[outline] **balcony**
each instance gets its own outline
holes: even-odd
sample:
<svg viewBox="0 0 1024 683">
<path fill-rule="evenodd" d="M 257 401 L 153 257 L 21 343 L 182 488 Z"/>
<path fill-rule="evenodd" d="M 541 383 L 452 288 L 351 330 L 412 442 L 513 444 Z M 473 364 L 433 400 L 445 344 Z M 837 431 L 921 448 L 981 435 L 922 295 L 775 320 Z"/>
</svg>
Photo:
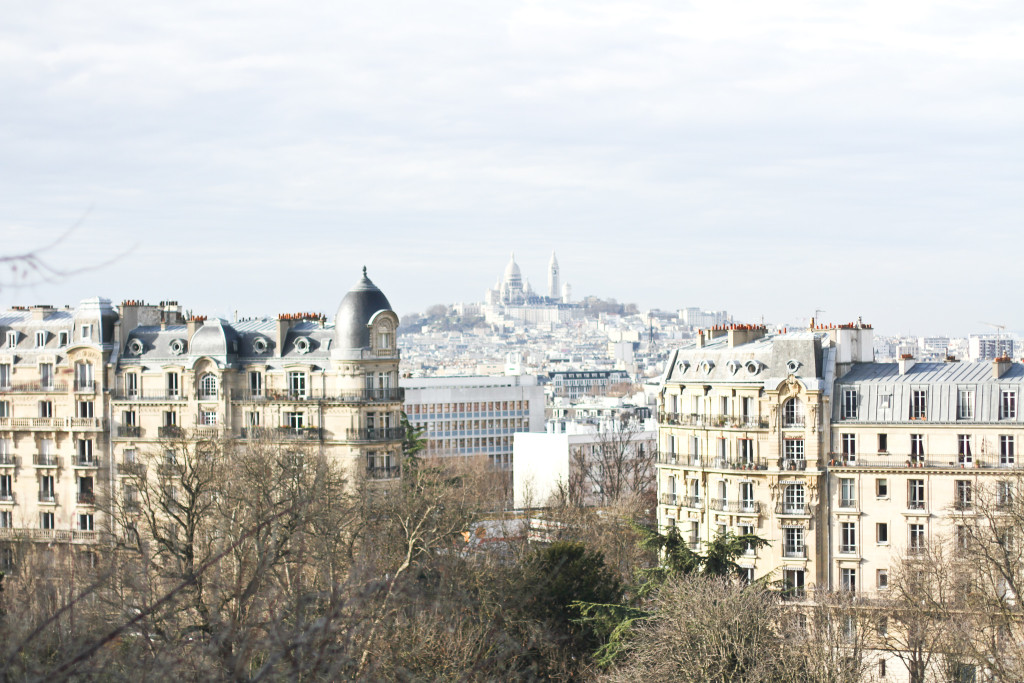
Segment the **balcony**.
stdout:
<svg viewBox="0 0 1024 683">
<path fill-rule="evenodd" d="M 120 438 L 140 438 L 142 433 L 141 427 L 132 425 L 120 425 L 117 429 L 117 436 Z"/>
<path fill-rule="evenodd" d="M 776 506 L 775 513 L 782 516 L 810 516 L 813 512 L 809 505 L 802 503 L 779 502 Z"/>
<path fill-rule="evenodd" d="M 678 494 L 670 493 L 662 493 L 660 497 L 661 503 L 667 505 L 676 506 L 680 504 L 680 500 Z"/>
<path fill-rule="evenodd" d="M 973 509 L 973 502 L 969 500 L 956 500 L 953 504 L 954 510 L 961 511 L 968 511 Z"/>
<path fill-rule="evenodd" d="M 801 429 L 806 427 L 806 420 L 804 416 L 784 416 L 782 420 L 782 429 Z"/>
<path fill-rule="evenodd" d="M 660 464 L 676 465 L 680 464 L 678 454 L 673 452 L 659 452 L 657 456 L 657 462 Z"/>
<path fill-rule="evenodd" d="M 38 502 L 45 504 L 58 505 L 58 498 L 56 493 L 44 492 L 39 492 Z"/>
<path fill-rule="evenodd" d="M 0 418 L 0 429 L 15 430 L 40 430 L 44 431 L 65 430 L 98 430 L 102 428 L 102 422 L 99 418 L 53 417 L 18 418 Z"/>
<path fill-rule="evenodd" d="M 76 468 L 96 469 L 100 467 L 100 460 L 98 457 L 90 455 L 77 455 L 72 462 L 72 466 Z"/>
<path fill-rule="evenodd" d="M 960 454 L 938 455 L 928 455 L 881 453 L 870 456 L 857 455 L 853 460 L 844 460 L 842 454 L 831 453 L 830 458 L 830 467 L 841 467 L 903 469 L 1024 469 L 1024 465 L 1012 456 L 1001 456 L 997 453 L 965 456 Z"/>
<path fill-rule="evenodd" d="M 144 477 L 146 473 L 146 467 L 142 463 L 131 461 L 133 462 L 126 462 L 118 463 L 117 468 L 118 475 L 123 476 L 131 476 Z"/>
<path fill-rule="evenodd" d="M 231 394 L 231 400 L 252 402 L 257 401 L 304 402 L 316 401 L 342 403 L 391 402 L 404 402 L 405 388 L 391 388 L 389 389 L 365 389 L 348 392 L 343 394 L 329 395 L 314 391 L 298 393 L 280 390 L 266 389 L 262 392 L 240 391 Z"/>
<path fill-rule="evenodd" d="M 17 466 L 18 462 L 17 457 L 9 453 L 5 453 L 0 455 L 0 467 L 6 467 Z"/>
<path fill-rule="evenodd" d="M 685 507 L 700 509 L 703 505 L 703 499 L 699 496 L 689 495 L 681 497 L 681 505 Z"/>
<path fill-rule="evenodd" d="M 96 497 L 94 493 L 90 491 L 84 491 L 82 492 L 78 492 L 76 500 L 78 505 L 96 505 Z"/>
<path fill-rule="evenodd" d="M 60 459 L 58 456 L 51 454 L 46 454 L 36 453 L 33 458 L 33 465 L 36 467 L 55 468 L 60 466 Z"/>
<path fill-rule="evenodd" d="M 925 555 L 927 551 L 926 546 L 922 543 L 912 543 L 906 548 L 906 554 L 909 556 L 919 557 Z"/>
<path fill-rule="evenodd" d="M 323 440 L 322 429 L 315 427 L 279 427 L 274 431 L 274 435 L 277 439 L 282 440 L 315 441 Z"/>
<path fill-rule="evenodd" d="M 401 467 L 396 465 L 395 466 L 379 467 L 366 467 L 366 477 L 369 479 L 378 480 L 395 479 L 400 477 Z"/>
<path fill-rule="evenodd" d="M 65 382 L 59 382 L 35 381 L 33 382 L 16 382 L 6 386 L 0 386 L 0 392 L 35 392 L 33 393 L 67 392 L 69 385 Z"/>
<path fill-rule="evenodd" d="M 102 532 L 82 530 L 69 530 L 26 528 L 8 528 L 0 528 L 0 539 L 7 540 L 23 540 L 53 542 L 78 542 L 82 543 L 93 542 L 103 539 Z"/>
<path fill-rule="evenodd" d="M 346 431 L 346 441 L 353 441 L 376 442 L 385 441 L 393 441 L 405 439 L 405 429 L 398 427 L 391 428 L 359 429 L 350 429 Z"/>
<path fill-rule="evenodd" d="M 785 471 L 803 471 L 807 469 L 807 463 L 806 459 L 798 458 L 779 458 L 778 465 L 779 469 Z"/>
<path fill-rule="evenodd" d="M 926 501 L 922 500 L 909 500 L 907 506 L 907 510 L 926 510 Z"/>
<path fill-rule="evenodd" d="M 765 460 L 760 458 L 743 458 L 735 460 L 730 460 L 716 456 L 712 461 L 711 467 L 719 469 L 724 469 L 742 471 L 751 470 L 767 470 L 767 464 Z"/>
<path fill-rule="evenodd" d="M 117 401 L 145 402 L 147 401 L 156 402 L 183 401 L 187 399 L 179 392 L 139 392 L 141 391 L 127 392 L 123 388 L 112 392 L 112 398 Z"/>
<path fill-rule="evenodd" d="M 6 492 L 4 493 L 0 493 L 0 504 L 12 504 L 16 503 L 16 495 L 12 492 Z"/>
<path fill-rule="evenodd" d="M 163 425 L 158 428 L 158 438 L 168 438 L 179 439 L 184 437 L 185 433 L 184 429 L 176 425 Z"/>
<path fill-rule="evenodd" d="M 75 380 L 74 385 L 74 391 L 80 393 L 95 393 L 96 388 L 96 384 L 94 380 Z"/>
<path fill-rule="evenodd" d="M 663 411 L 658 414 L 658 422 L 665 425 L 678 426 L 685 426 L 705 428 L 742 429 L 766 429 L 770 426 L 767 417 L 753 416 L 737 416 L 721 414 L 680 413 Z"/>
<path fill-rule="evenodd" d="M 806 559 L 806 546 L 785 546 L 783 549 L 783 557 L 787 559 Z"/>
<path fill-rule="evenodd" d="M 838 550 L 839 554 L 857 554 L 857 549 L 855 544 L 840 544 Z"/>
</svg>

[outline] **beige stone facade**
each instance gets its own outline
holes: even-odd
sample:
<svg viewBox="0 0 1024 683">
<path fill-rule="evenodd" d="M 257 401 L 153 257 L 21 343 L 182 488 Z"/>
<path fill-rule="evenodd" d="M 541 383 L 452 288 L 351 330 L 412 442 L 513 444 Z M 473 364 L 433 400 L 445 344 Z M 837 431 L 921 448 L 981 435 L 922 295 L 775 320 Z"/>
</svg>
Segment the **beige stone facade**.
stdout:
<svg viewBox="0 0 1024 683">
<path fill-rule="evenodd" d="M 75 310 L 37 307 L 7 311 L 0 316 L 0 402 L 0 542 L 39 541 L 95 542 L 114 529 L 104 512 L 111 497 L 131 495 L 124 478 L 155 453 L 174 453 L 166 445 L 182 436 L 242 440 L 255 437 L 314 447 L 339 461 L 355 479 L 393 480 L 401 476 L 401 422 L 403 391 L 397 386 L 400 354 L 396 345 L 397 317 L 382 292 L 363 277 L 344 298 L 332 326 L 323 315 L 297 314 L 235 322 L 197 317 L 186 320 L 175 302 L 150 305 L 130 300 L 115 308 L 105 299 L 84 300 Z M 0 560 L 11 565 L 13 545 L 7 545 Z"/>
</svg>

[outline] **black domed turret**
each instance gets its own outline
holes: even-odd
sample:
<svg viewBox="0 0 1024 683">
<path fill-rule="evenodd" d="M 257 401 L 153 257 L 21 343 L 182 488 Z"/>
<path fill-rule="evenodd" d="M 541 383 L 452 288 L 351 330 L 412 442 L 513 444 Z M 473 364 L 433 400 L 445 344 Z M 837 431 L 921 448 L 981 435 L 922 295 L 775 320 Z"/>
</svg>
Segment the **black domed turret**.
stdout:
<svg viewBox="0 0 1024 683">
<path fill-rule="evenodd" d="M 364 265 L 362 277 L 343 299 L 338 309 L 335 320 L 335 346 L 339 349 L 349 349 L 370 347 L 370 332 L 367 325 L 376 312 L 383 310 L 391 310 L 391 305 L 381 290 L 373 284 L 366 274 L 366 268 Z"/>
</svg>

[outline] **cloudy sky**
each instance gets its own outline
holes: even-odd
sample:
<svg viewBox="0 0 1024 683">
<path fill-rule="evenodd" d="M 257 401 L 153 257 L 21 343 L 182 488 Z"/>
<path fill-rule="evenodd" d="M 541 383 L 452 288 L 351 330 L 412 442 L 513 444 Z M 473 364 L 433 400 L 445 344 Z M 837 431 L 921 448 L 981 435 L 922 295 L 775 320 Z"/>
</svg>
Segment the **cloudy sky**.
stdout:
<svg viewBox="0 0 1024 683">
<path fill-rule="evenodd" d="M 80 220 L 72 235 L 46 255 L 58 269 L 103 264 L 61 282 L 0 289 L 0 303 L 72 303 L 87 296 L 178 300 L 197 313 L 226 316 L 334 309 L 364 264 L 401 314 L 439 302 L 480 300 L 514 251 L 526 277 L 541 287 L 552 249 L 574 291 L 668 309 L 692 305 L 728 310 L 742 320 L 798 321 L 823 308 L 823 318 L 845 322 L 861 315 L 882 333 L 963 333 L 988 330 L 981 320 L 1024 331 L 1021 257 L 1024 245 L 1024 3 L 1012 1 L 618 2 L 533 1 L 119 3 L 102 1 L 4 3 L 0 42 L 0 235 L 6 255 L 43 245 Z"/>
</svg>

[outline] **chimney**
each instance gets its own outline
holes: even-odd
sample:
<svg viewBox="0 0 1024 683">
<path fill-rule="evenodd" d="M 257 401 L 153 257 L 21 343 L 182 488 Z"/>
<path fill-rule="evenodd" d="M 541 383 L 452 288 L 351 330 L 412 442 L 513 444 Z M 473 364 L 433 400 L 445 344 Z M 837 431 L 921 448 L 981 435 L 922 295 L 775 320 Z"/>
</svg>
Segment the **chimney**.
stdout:
<svg viewBox="0 0 1024 683">
<path fill-rule="evenodd" d="M 909 370 L 914 366 L 915 360 L 912 354 L 902 354 L 898 362 L 899 371 L 899 375 L 906 375 Z"/>
<path fill-rule="evenodd" d="M 1000 379 L 1012 366 L 1012 359 L 1007 356 L 996 358 L 993 362 L 993 379 Z"/>
<path fill-rule="evenodd" d="M 190 346 L 194 335 L 202 326 L 207 317 L 203 316 L 191 316 L 187 322 L 187 337 Z"/>
<path fill-rule="evenodd" d="M 285 342 L 293 321 L 287 314 L 279 314 L 276 321 L 275 355 L 279 357 L 283 355 Z"/>
<path fill-rule="evenodd" d="M 31 312 L 33 321 L 42 321 L 46 320 L 50 313 L 54 312 L 54 308 L 50 305 L 43 304 L 45 305 L 37 305 L 32 307 Z"/>
<path fill-rule="evenodd" d="M 766 331 L 766 327 L 753 325 L 731 325 L 728 330 L 728 345 L 730 348 L 754 341 L 763 337 Z"/>
<path fill-rule="evenodd" d="M 696 341 L 696 348 L 700 349 L 705 346 L 704 331 L 702 330 L 698 330 Z"/>
</svg>

